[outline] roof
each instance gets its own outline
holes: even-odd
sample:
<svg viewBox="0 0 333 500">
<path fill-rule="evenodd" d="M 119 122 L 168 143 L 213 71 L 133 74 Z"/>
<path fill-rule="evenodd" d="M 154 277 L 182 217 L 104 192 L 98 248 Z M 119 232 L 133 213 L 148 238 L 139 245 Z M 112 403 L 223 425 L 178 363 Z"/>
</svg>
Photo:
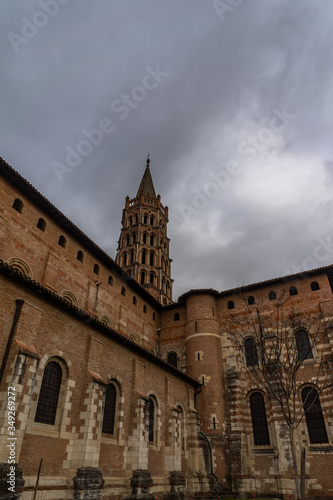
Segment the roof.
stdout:
<svg viewBox="0 0 333 500">
<path fill-rule="evenodd" d="M 51 290 L 32 279 L 27 277 L 17 270 L 0 259 L 0 275 L 4 276 L 11 281 L 28 290 L 35 295 L 40 297 L 49 303 L 65 312 L 84 324 L 98 331 L 103 335 L 122 345 L 126 346 L 130 350 L 145 358 L 151 362 L 157 365 L 193 386 L 197 387 L 201 385 L 198 381 L 159 358 L 148 349 L 137 344 L 125 335 L 107 326 L 93 316 L 73 305 Z"/>
<path fill-rule="evenodd" d="M 333 293 L 333 264 L 330 265 L 312 269 L 300 273 L 269 279 L 264 281 L 238 287 L 219 292 L 214 289 L 192 289 L 178 297 L 178 304 L 172 304 L 173 308 L 182 303 L 191 295 L 205 294 L 212 295 L 216 297 L 230 296 L 236 294 L 242 293 L 276 284 L 293 282 L 294 281 L 308 278 L 315 275 L 322 274 L 327 274 Z"/>
<path fill-rule="evenodd" d="M 136 197 L 139 197 L 141 192 L 146 196 L 150 197 L 151 198 L 156 198 L 156 195 L 154 186 L 149 166 L 150 162 L 149 157 L 147 159 L 147 163 L 146 168 L 139 187 L 137 193 Z"/>
<path fill-rule="evenodd" d="M 110 269 L 111 269 L 129 286 L 142 296 L 141 297 L 158 310 L 161 310 L 163 306 L 146 290 L 135 280 L 129 275 L 104 251 L 96 244 L 73 223 L 16 171 L 0 157 L 0 174 L 11 184 L 34 203 L 40 209 L 53 220 L 85 248 L 87 249 L 97 258 Z"/>
</svg>

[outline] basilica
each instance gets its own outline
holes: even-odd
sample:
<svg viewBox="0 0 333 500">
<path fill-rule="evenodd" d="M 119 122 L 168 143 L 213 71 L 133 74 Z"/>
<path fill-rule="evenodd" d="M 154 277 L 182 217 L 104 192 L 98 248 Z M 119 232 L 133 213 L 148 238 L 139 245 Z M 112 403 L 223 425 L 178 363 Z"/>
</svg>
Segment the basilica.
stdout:
<svg viewBox="0 0 333 500">
<path fill-rule="evenodd" d="M 333 265 L 308 271 L 304 274 L 276 278 L 231 290 L 191 289 L 175 300 L 172 294 L 173 283 L 168 232 L 168 209 L 154 189 L 149 158 L 135 197 L 127 196 L 122 213 L 122 226 L 115 260 L 99 247 L 4 160 L 0 159 L 0 392 L 0 499 L 41 499 L 143 499 L 284 498 L 302 498 L 328 499 L 333 493 Z M 280 328 L 294 340 L 298 354 L 296 410 L 300 417 L 294 428 L 292 446 L 286 417 L 274 398 L 279 372 L 272 369 L 272 363 L 263 364 L 256 332 L 257 326 L 268 350 L 275 341 L 276 303 L 283 296 L 284 317 L 297 317 L 297 322 Z M 263 385 L 261 376 L 268 380 L 271 392 Z M 319 332 L 321 341 L 313 343 Z M 312 317 L 319 318 L 315 326 Z"/>
</svg>

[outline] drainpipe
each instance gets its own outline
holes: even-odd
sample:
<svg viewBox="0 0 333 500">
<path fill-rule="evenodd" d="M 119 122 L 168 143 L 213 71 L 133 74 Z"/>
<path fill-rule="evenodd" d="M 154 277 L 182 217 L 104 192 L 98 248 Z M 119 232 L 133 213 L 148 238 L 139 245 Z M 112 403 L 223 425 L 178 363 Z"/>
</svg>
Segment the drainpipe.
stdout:
<svg viewBox="0 0 333 500">
<path fill-rule="evenodd" d="M 216 498 L 220 497 L 219 496 L 218 487 L 218 478 L 216 474 L 214 473 L 213 468 L 213 457 L 211 445 L 209 440 L 207 436 L 204 432 L 200 430 L 199 433 L 205 438 L 207 443 L 209 447 L 210 453 L 210 454 L 211 474 L 215 477 L 216 483 L 215 481 L 215 486 Z"/>
<path fill-rule="evenodd" d="M 197 409 L 197 396 L 200 394 L 203 389 L 204 385 L 202 384 L 201 383 L 199 390 L 195 393 L 194 394 L 194 408 Z"/>
<path fill-rule="evenodd" d="M 4 354 L 0 370 L 0 384 L 2 380 L 2 379 L 5 369 L 9 354 L 9 353 L 14 336 L 16 327 L 20 314 L 21 309 L 25 301 L 21 299 L 17 299 L 19 300 L 16 300 L 16 309 L 12 324 L 11 330 L 9 336 L 7 343 L 6 349 Z"/>
<path fill-rule="evenodd" d="M 158 358 L 161 358 L 161 329 L 156 329 L 156 330 L 158 337 L 158 349 L 157 354 Z"/>
</svg>

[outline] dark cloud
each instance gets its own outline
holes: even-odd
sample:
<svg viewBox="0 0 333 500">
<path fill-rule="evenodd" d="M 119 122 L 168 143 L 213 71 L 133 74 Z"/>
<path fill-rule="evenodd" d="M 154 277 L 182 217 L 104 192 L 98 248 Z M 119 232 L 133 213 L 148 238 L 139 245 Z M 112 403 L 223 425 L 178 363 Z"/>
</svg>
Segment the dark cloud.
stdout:
<svg viewBox="0 0 333 500">
<path fill-rule="evenodd" d="M 73 0 L 62 6 L 55 0 L 28 0 L 22 3 L 5 0 L 0 5 L 1 53 L 1 155 L 101 246 L 114 257 L 119 236 L 121 213 L 126 195 L 134 196 L 142 175 L 148 150 L 152 153 L 152 171 L 156 189 L 170 209 L 170 228 L 175 297 L 192 287 L 212 287 L 220 289 L 282 275 L 296 267 L 330 264 L 333 257 L 328 251 L 320 262 L 313 256 L 319 240 L 328 238 L 332 220 L 332 99 L 333 37 L 330 20 L 333 14 L 333 4 L 314 0 L 262 0 L 244 1 L 221 20 L 212 1 L 193 0 L 161 2 L 150 0 L 105 3 Z M 115 128 L 74 168 L 64 174 L 60 184 L 51 165 L 56 161 L 64 164 L 68 147 L 75 150 L 84 137 L 83 131 L 97 128 L 103 118 L 112 119 Z M 110 106 L 143 82 L 149 68 L 168 73 L 123 119 Z M 22 35 L 26 19 L 37 22 L 43 4 L 55 9 L 53 17 L 48 15 L 44 26 L 14 49 L 8 33 Z M 271 129 L 276 122 L 277 112 L 293 117 L 278 131 Z M 239 174 L 230 175 L 230 162 L 237 162 Z M 199 193 L 203 196 L 202 207 L 197 205 Z"/>
</svg>

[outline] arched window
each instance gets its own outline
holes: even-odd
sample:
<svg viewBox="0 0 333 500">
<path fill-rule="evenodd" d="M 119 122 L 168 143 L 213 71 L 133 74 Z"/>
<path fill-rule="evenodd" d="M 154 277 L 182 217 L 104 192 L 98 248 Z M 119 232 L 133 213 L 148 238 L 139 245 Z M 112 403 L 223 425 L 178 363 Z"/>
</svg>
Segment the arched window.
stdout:
<svg viewBox="0 0 333 500">
<path fill-rule="evenodd" d="M 156 320 L 156 314 L 154 311 L 152 317 L 155 322 Z"/>
<path fill-rule="evenodd" d="M 176 368 L 177 368 L 178 363 L 177 354 L 174 352 L 170 352 L 167 356 L 167 363 Z"/>
<path fill-rule="evenodd" d="M 269 294 L 269 300 L 276 300 L 277 298 L 276 292 L 275 291 L 271 291 Z"/>
<path fill-rule="evenodd" d="M 147 233 L 143 233 L 143 237 L 142 238 L 143 244 L 146 244 L 147 242 Z"/>
<path fill-rule="evenodd" d="M 133 305 L 137 305 L 137 297 L 135 296 L 133 296 Z"/>
<path fill-rule="evenodd" d="M 97 275 L 99 275 L 99 268 L 98 264 L 95 264 L 93 270 L 93 272 Z"/>
<path fill-rule="evenodd" d="M 136 223 L 138 223 L 139 219 L 138 215 L 136 215 L 135 218 Z"/>
<path fill-rule="evenodd" d="M 143 311 L 146 315 L 147 311 L 147 307 L 144 303 L 143 307 Z"/>
<path fill-rule="evenodd" d="M 146 213 L 144 216 L 144 224 L 147 224 L 148 222 L 148 216 Z"/>
<path fill-rule="evenodd" d="M 18 198 L 14 200 L 12 207 L 17 211 L 20 213 L 22 213 L 23 207 L 23 202 L 19 199 Z"/>
<path fill-rule="evenodd" d="M 127 254 L 125 251 L 122 255 L 123 264 L 121 265 L 126 266 L 127 264 Z"/>
<path fill-rule="evenodd" d="M 234 301 L 230 300 L 229 300 L 227 305 L 228 309 L 234 309 Z"/>
<path fill-rule="evenodd" d="M 42 218 L 41 217 L 38 221 L 37 226 L 40 230 L 44 232 L 46 228 L 46 223 L 44 219 Z"/>
<path fill-rule="evenodd" d="M 130 264 L 133 264 L 134 260 L 134 252 L 132 249 L 129 254 L 130 258 Z"/>
<path fill-rule="evenodd" d="M 305 387 L 301 393 L 303 405 L 310 442 L 311 444 L 328 443 L 328 438 L 318 393 L 315 388 L 311 387 Z"/>
<path fill-rule="evenodd" d="M 150 252 L 150 260 L 149 265 L 152 266 L 154 265 L 154 254 L 155 256 L 154 252 Z"/>
<path fill-rule="evenodd" d="M 179 321 L 180 317 L 180 314 L 179 313 L 175 313 L 174 316 L 174 321 Z"/>
<path fill-rule="evenodd" d="M 136 233 L 132 233 L 132 243 L 134 244 L 136 241 Z"/>
<path fill-rule="evenodd" d="M 154 245 L 154 239 L 155 239 L 153 234 L 152 236 L 151 234 L 150 239 L 150 245 Z"/>
<path fill-rule="evenodd" d="M 298 330 L 295 334 L 297 348 L 299 360 L 302 361 L 306 359 L 313 359 L 313 355 L 309 338 L 308 333 L 306 330 Z"/>
<path fill-rule="evenodd" d="M 124 296 L 126 296 L 126 291 L 125 287 L 122 287 L 121 290 L 121 294 Z"/>
<path fill-rule="evenodd" d="M 249 296 L 248 299 L 248 304 L 251 305 L 255 304 L 255 298 L 253 296 Z"/>
<path fill-rule="evenodd" d="M 152 271 L 152 273 L 150 273 L 150 283 L 153 284 L 154 284 L 155 279 L 155 275 Z"/>
<path fill-rule="evenodd" d="M 143 269 L 143 271 L 141 271 L 141 277 L 140 284 L 142 285 L 146 283 L 146 273 Z"/>
<path fill-rule="evenodd" d="M 111 286 L 113 286 L 113 278 L 114 277 L 110 276 L 108 278 L 108 284 Z"/>
<path fill-rule="evenodd" d="M 149 398 L 148 403 L 148 411 L 149 427 L 148 431 L 149 441 L 150 443 L 154 443 L 155 425 L 155 406 L 154 402 L 152 398 Z"/>
<path fill-rule="evenodd" d="M 318 282 L 315 281 L 311 283 L 311 291 L 315 291 L 320 289 Z"/>
<path fill-rule="evenodd" d="M 142 264 L 145 264 L 146 262 L 146 252 L 147 254 L 146 250 L 143 250 L 142 253 Z"/>
<path fill-rule="evenodd" d="M 153 225 L 154 225 L 154 216 L 151 216 L 150 219 L 150 224 Z"/>
<path fill-rule="evenodd" d="M 80 249 L 77 254 L 77 260 L 80 260 L 78 261 L 83 262 L 84 258 L 84 255 L 82 251 Z"/>
<path fill-rule="evenodd" d="M 128 234 L 125 239 L 125 245 L 128 246 L 130 245 L 130 238 Z"/>
<path fill-rule="evenodd" d="M 256 446 L 265 445 L 269 445 L 270 443 L 267 421 L 266 415 L 265 404 L 262 394 L 258 392 L 253 392 L 250 397 L 250 405 L 252 422 L 254 438 L 254 442 Z"/>
<path fill-rule="evenodd" d="M 297 288 L 295 286 L 291 286 L 289 289 L 290 296 L 297 295 L 298 293 Z"/>
<path fill-rule="evenodd" d="M 104 411 L 103 418 L 102 433 L 110 434 L 113 435 L 114 433 L 116 410 L 117 391 L 115 385 L 111 383 L 107 385 L 105 395 Z"/>
<path fill-rule="evenodd" d="M 45 424 L 54 425 L 56 414 L 62 378 L 62 370 L 59 364 L 55 361 L 51 361 L 46 365 L 43 376 L 39 397 L 35 418 L 35 422 L 39 422 Z"/>
<path fill-rule="evenodd" d="M 133 225 L 132 224 L 132 217 L 129 217 L 129 226 Z"/>
<path fill-rule="evenodd" d="M 247 338 L 244 343 L 244 348 L 246 360 L 246 365 L 249 367 L 258 366 L 258 358 L 256 344 L 254 339 L 252 338 Z"/>
<path fill-rule="evenodd" d="M 64 248 L 66 247 L 66 238 L 62 235 L 59 237 L 58 244 L 59 245 Z"/>
</svg>

